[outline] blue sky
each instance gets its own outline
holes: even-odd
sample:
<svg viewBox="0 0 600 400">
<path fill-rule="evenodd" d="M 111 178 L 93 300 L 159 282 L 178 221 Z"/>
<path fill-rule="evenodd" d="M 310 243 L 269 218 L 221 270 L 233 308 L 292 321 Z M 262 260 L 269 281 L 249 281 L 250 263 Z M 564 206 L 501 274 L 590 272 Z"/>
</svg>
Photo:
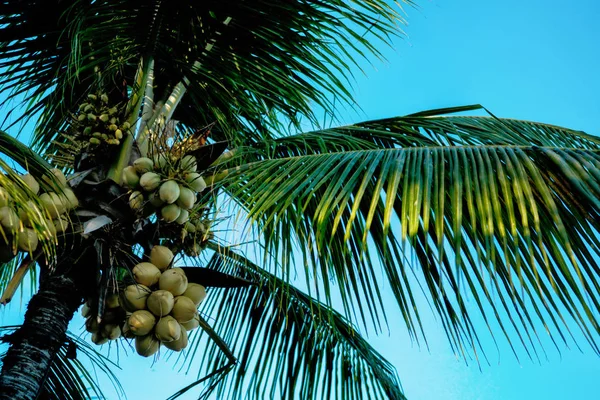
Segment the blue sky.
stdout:
<svg viewBox="0 0 600 400">
<path fill-rule="evenodd" d="M 600 135 L 600 75 L 600 58 L 597 46 L 600 41 L 600 5 L 593 1 L 489 0 L 418 0 L 419 9 L 406 7 L 409 25 L 404 28 L 409 37 L 394 41 L 394 49 L 386 50 L 387 62 L 374 62 L 373 68 L 365 64 L 366 76 L 357 75 L 354 94 L 362 112 L 342 112 L 339 116 L 343 123 L 400 115 L 433 108 L 479 103 L 501 117 L 535 120 L 569 127 Z M 418 347 L 409 340 L 399 316 L 391 314 L 391 334 L 372 338 L 372 342 L 396 367 L 409 400 L 470 399 L 486 400 L 583 399 L 597 397 L 597 381 L 600 371 L 600 359 L 583 343 L 581 353 L 573 346 L 558 353 L 547 338 L 543 339 L 548 355 L 539 362 L 530 361 L 522 351 L 518 362 L 499 336 L 497 348 L 489 339 L 484 342 L 490 364 L 466 363 L 453 355 L 443 334 L 441 325 L 430 315 L 425 318 L 430 349 Z M 119 374 L 130 398 L 162 399 L 192 379 L 171 370 L 171 363 L 162 359 L 156 363 L 133 356 L 120 358 L 124 369 Z M 1 313 L 3 325 L 18 320 L 20 304 L 16 303 Z M 82 319 L 76 319 L 74 326 L 80 326 Z"/>
</svg>

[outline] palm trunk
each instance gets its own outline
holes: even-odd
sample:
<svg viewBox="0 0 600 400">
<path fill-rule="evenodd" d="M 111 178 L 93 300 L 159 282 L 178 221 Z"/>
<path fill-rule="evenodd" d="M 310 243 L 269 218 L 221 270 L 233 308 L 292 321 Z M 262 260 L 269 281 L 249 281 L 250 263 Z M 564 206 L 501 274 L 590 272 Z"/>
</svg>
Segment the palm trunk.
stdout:
<svg viewBox="0 0 600 400">
<path fill-rule="evenodd" d="M 46 377 L 56 354 L 66 339 L 67 327 L 75 312 L 82 302 L 83 294 L 80 280 L 82 268 L 91 266 L 78 263 L 65 271 L 58 271 L 45 277 L 41 283 L 39 291 L 30 301 L 28 305 L 24 323 L 16 332 L 3 338 L 2 341 L 9 343 L 10 347 L 4 358 L 0 379 L 0 400 L 15 400 L 36 399 L 42 388 Z"/>
</svg>

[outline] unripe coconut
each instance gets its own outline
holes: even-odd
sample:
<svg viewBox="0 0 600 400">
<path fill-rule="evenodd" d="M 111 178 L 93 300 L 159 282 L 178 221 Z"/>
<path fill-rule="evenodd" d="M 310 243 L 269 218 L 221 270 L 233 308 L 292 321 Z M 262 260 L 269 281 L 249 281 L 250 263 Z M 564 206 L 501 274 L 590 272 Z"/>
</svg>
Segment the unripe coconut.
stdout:
<svg viewBox="0 0 600 400">
<path fill-rule="evenodd" d="M 81 313 L 84 318 L 85 318 L 89 317 L 91 313 L 91 310 L 87 302 L 82 306 Z"/>
<path fill-rule="evenodd" d="M 180 163 L 181 169 L 182 169 L 186 172 L 195 172 L 197 168 L 197 164 L 196 159 L 193 155 L 187 155 L 182 158 Z"/>
<path fill-rule="evenodd" d="M 134 335 L 138 336 L 142 336 L 146 335 L 151 332 L 154 327 L 156 323 L 156 319 L 153 314 L 146 310 L 138 310 L 131 314 L 127 321 L 130 330 Z"/>
<path fill-rule="evenodd" d="M 52 197 L 49 193 L 42 193 L 39 197 L 39 199 L 42 205 L 46 211 L 50 216 L 52 219 L 56 218 L 60 215 L 59 210 L 54 202 L 53 198 Z"/>
<path fill-rule="evenodd" d="M 185 173 L 185 179 L 191 189 L 196 192 L 201 192 L 207 187 L 206 183 L 202 177 L 197 173 L 195 172 Z"/>
<path fill-rule="evenodd" d="M 107 94 L 105 93 L 103 93 L 100 98 L 101 98 L 101 101 L 105 103 L 108 103 L 109 99 Z"/>
<path fill-rule="evenodd" d="M 164 203 L 160 198 L 160 197 L 157 191 L 153 192 L 149 195 L 149 201 L 152 206 L 156 208 L 158 208 L 165 204 Z"/>
<path fill-rule="evenodd" d="M 130 194 L 129 201 L 129 205 L 132 209 L 137 211 L 138 210 L 142 209 L 144 205 L 144 197 L 142 193 L 138 191 L 134 191 Z"/>
<path fill-rule="evenodd" d="M 42 234 L 44 238 L 49 239 L 57 234 L 57 230 L 54 221 L 45 219 L 41 227 L 43 229 L 43 233 Z"/>
<path fill-rule="evenodd" d="M 173 310 L 172 309 L 171 314 L 179 323 L 191 321 L 196 315 L 197 313 L 197 307 L 191 299 L 185 296 L 179 296 L 175 298 Z"/>
<path fill-rule="evenodd" d="M 140 179 L 140 178 L 137 173 L 135 168 L 132 166 L 128 166 L 123 169 L 122 174 L 122 180 L 123 184 L 132 189 L 134 189 L 139 185 Z"/>
<path fill-rule="evenodd" d="M 118 308 L 120 306 L 118 293 L 115 293 L 108 295 L 105 300 L 106 307 L 110 309 Z"/>
<path fill-rule="evenodd" d="M 136 284 L 130 285 L 123 291 L 121 298 L 122 302 L 122 306 L 127 310 L 135 311 L 136 310 L 141 310 L 145 309 L 147 304 L 147 300 L 151 292 L 147 286 Z"/>
<path fill-rule="evenodd" d="M 131 330 L 128 320 L 128 317 L 123 324 L 122 329 L 121 327 L 122 336 L 126 338 L 135 338 L 135 336 Z"/>
<path fill-rule="evenodd" d="M 21 178 L 29 189 L 35 194 L 37 195 L 39 192 L 40 187 L 38 183 L 34 177 L 30 174 L 26 174 L 22 176 L 21 177 Z"/>
<path fill-rule="evenodd" d="M 181 210 L 178 206 L 174 204 L 171 204 L 166 206 L 162 207 L 161 211 L 161 215 L 164 221 L 169 222 L 174 222 L 179 217 Z"/>
<path fill-rule="evenodd" d="M 186 231 L 190 233 L 194 233 L 196 232 L 196 228 L 194 224 L 188 221 L 187 223 L 186 221 L 185 227 Z"/>
<path fill-rule="evenodd" d="M 150 262 L 156 266 L 159 270 L 163 271 L 167 269 L 171 263 L 174 257 L 174 255 L 170 249 L 165 246 L 156 245 L 151 249 L 150 258 Z"/>
<path fill-rule="evenodd" d="M 145 173 L 153 170 L 154 164 L 152 160 L 148 158 L 144 157 L 143 157 L 136 159 L 133 163 L 133 165 L 135 169 L 139 174 L 143 174 Z"/>
<path fill-rule="evenodd" d="M 153 172 L 146 172 L 141 176 L 140 180 L 140 184 L 145 191 L 150 192 L 156 189 L 160 184 L 161 179 L 159 175 Z"/>
<path fill-rule="evenodd" d="M 115 340 L 121 336 L 121 329 L 118 325 L 114 324 L 106 324 L 103 329 L 102 331 L 103 335 L 109 339 L 110 340 Z"/>
<path fill-rule="evenodd" d="M 38 218 L 42 218 L 39 210 L 37 205 L 34 201 L 28 200 L 25 207 L 19 209 L 18 216 L 20 220 L 25 226 L 30 227 L 32 226 L 32 222 L 30 218 L 30 213 L 35 213 Z"/>
<path fill-rule="evenodd" d="M 189 283 L 186 290 L 182 295 L 192 300 L 197 308 L 206 296 L 206 288 L 202 285 L 195 283 Z"/>
<path fill-rule="evenodd" d="M 54 220 L 53 223 L 54 229 L 56 233 L 63 233 L 68 229 L 69 225 L 69 221 L 67 217 L 65 216 L 60 216 L 60 217 Z"/>
<path fill-rule="evenodd" d="M 91 339 L 94 344 L 98 345 L 102 345 L 108 342 L 108 338 L 104 337 L 101 332 L 96 332 L 92 334 L 92 338 Z"/>
<path fill-rule="evenodd" d="M 180 213 L 178 217 L 175 221 L 178 224 L 182 225 L 189 221 L 189 216 L 189 211 L 188 211 L 184 209 L 180 209 Z"/>
<path fill-rule="evenodd" d="M 155 338 L 153 334 L 151 334 L 144 336 L 137 336 L 135 339 L 135 344 L 136 352 L 140 355 L 144 357 L 148 357 L 153 355 L 159 350 L 160 346 L 160 341 Z"/>
<path fill-rule="evenodd" d="M 171 342 L 178 339 L 181 335 L 181 327 L 179 323 L 171 316 L 165 316 L 158 321 L 155 328 L 155 336 L 162 342 Z"/>
<path fill-rule="evenodd" d="M 91 333 L 95 333 L 99 331 L 99 324 L 96 318 L 91 317 L 86 319 L 85 326 L 86 330 Z"/>
<path fill-rule="evenodd" d="M 182 186 L 179 186 L 180 193 L 178 198 L 176 202 L 177 205 L 184 209 L 189 210 L 193 207 L 196 201 L 196 194 L 192 190 Z"/>
<path fill-rule="evenodd" d="M 173 308 L 174 302 L 174 297 L 172 293 L 166 290 L 158 290 L 151 293 L 147 300 L 146 305 L 149 310 L 155 315 L 161 317 L 169 314 Z"/>
<path fill-rule="evenodd" d="M 17 233 L 17 245 L 19 249 L 23 251 L 32 252 L 36 250 L 39 242 L 36 234 L 34 230 L 27 228 L 25 228 Z"/>
<path fill-rule="evenodd" d="M 49 193 L 52 200 L 57 210 L 59 215 L 61 215 L 65 213 L 67 209 L 68 203 L 68 199 L 64 196 L 60 195 L 57 193 L 51 192 L 53 193 Z"/>
<path fill-rule="evenodd" d="M 19 227 L 19 221 L 18 216 L 15 211 L 11 207 L 4 207 L 0 208 L 0 224 L 5 228 L 9 230 L 14 231 Z"/>
<path fill-rule="evenodd" d="M 158 170 L 160 170 L 164 169 L 167 164 L 167 162 L 168 160 L 166 155 L 165 154 L 161 154 L 159 155 L 154 157 L 154 168 Z"/>
<path fill-rule="evenodd" d="M 6 190 L 4 188 L 0 187 L 0 207 L 4 207 L 7 206 L 10 200 L 10 196 Z"/>
<path fill-rule="evenodd" d="M 163 342 L 164 346 L 169 349 L 178 352 L 187 347 L 188 343 L 188 335 L 186 329 L 182 326 L 180 324 L 180 329 L 181 333 L 179 338 L 176 340 L 169 342 Z"/>
<path fill-rule="evenodd" d="M 161 276 L 161 272 L 156 266 L 151 263 L 147 262 L 143 262 L 136 265 L 133 269 L 133 275 L 136 282 L 149 287 L 157 283 Z"/>
<path fill-rule="evenodd" d="M 190 331 L 197 328 L 199 325 L 199 316 L 197 312 L 193 319 L 192 320 L 182 323 L 181 322 L 181 326 L 187 331 Z"/>
<path fill-rule="evenodd" d="M 185 274 L 181 268 L 172 268 L 163 272 L 160 277 L 159 282 L 159 289 L 168 291 L 174 295 L 178 296 L 183 294 L 187 288 L 188 280 Z"/>
<path fill-rule="evenodd" d="M 66 199 L 66 205 L 68 209 L 73 209 L 79 206 L 79 202 L 72 189 L 64 188 L 63 193 Z"/>
<path fill-rule="evenodd" d="M 65 176 L 61 170 L 56 168 L 52 168 L 54 169 L 50 169 L 50 171 L 54 176 L 55 180 L 63 187 L 67 187 L 68 185 L 67 180 Z M 46 177 L 45 181 L 49 182 L 48 178 Z"/>
<path fill-rule="evenodd" d="M 173 204 L 178 198 L 180 194 L 180 190 L 179 186 L 176 182 L 172 180 L 168 180 L 161 185 L 159 190 L 159 194 L 161 199 L 168 204 Z"/>
</svg>

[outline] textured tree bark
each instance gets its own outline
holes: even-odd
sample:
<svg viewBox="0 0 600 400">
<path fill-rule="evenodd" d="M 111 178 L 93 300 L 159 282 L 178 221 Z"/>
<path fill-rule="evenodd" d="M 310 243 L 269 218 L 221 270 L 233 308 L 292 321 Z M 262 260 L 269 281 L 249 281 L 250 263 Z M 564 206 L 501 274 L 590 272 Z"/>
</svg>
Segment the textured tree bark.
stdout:
<svg viewBox="0 0 600 400">
<path fill-rule="evenodd" d="M 75 312 L 82 302 L 83 295 L 76 268 L 72 268 L 68 271 L 47 275 L 40 284 L 40 288 L 37 294 L 33 296 L 28 305 L 24 323 L 18 330 L 1 340 L 10 343 L 10 348 L 4 358 L 0 378 L 0 400 L 23 400 L 36 399 L 44 383 L 48 371 L 57 352 L 66 339 L 67 327 Z"/>
</svg>

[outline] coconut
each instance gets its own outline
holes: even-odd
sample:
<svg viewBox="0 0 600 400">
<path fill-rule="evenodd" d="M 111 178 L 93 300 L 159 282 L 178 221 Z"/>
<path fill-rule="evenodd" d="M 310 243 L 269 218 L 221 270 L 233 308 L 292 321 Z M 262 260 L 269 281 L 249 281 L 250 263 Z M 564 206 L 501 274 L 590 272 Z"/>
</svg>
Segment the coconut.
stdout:
<svg viewBox="0 0 600 400">
<path fill-rule="evenodd" d="M 10 200 L 10 196 L 6 190 L 4 188 L 0 187 L 0 207 L 4 207 L 7 206 Z"/>
<path fill-rule="evenodd" d="M 53 221 L 54 231 L 57 233 L 63 233 L 67 230 L 69 226 L 69 222 L 68 218 L 64 216 L 61 216 Z"/>
<path fill-rule="evenodd" d="M 192 190 L 187 188 L 188 187 L 179 186 L 180 192 L 179 196 L 176 202 L 177 205 L 184 209 L 189 210 L 193 207 L 196 201 L 196 194 Z"/>
<path fill-rule="evenodd" d="M 160 270 L 156 266 L 151 263 L 147 262 L 143 262 L 136 265 L 133 269 L 133 275 L 136 282 L 149 287 L 157 283 L 161 275 Z"/>
<path fill-rule="evenodd" d="M 195 316 L 189 321 L 182 323 L 181 324 L 181 325 L 185 330 L 190 331 L 197 328 L 199 325 L 199 316 L 197 312 L 196 312 Z"/>
<path fill-rule="evenodd" d="M 179 323 L 191 321 L 195 316 L 197 312 L 197 307 L 191 299 L 185 296 L 179 296 L 175 298 L 173 310 L 172 309 L 171 314 Z"/>
<path fill-rule="evenodd" d="M 157 322 L 155 330 L 155 334 L 156 338 L 163 342 L 171 342 L 180 338 L 181 334 L 181 327 L 179 323 L 171 316 L 165 316 Z"/>
<path fill-rule="evenodd" d="M 48 239 L 56 235 L 57 234 L 57 230 L 54 221 L 50 220 L 44 219 L 44 223 L 40 227 L 44 230 L 42 234 L 43 234 L 44 238 Z"/>
<path fill-rule="evenodd" d="M 138 210 L 142 209 L 144 205 L 144 197 L 142 193 L 138 191 L 134 191 L 130 194 L 129 201 L 129 205 L 132 209 L 137 211 Z"/>
<path fill-rule="evenodd" d="M 140 184 L 144 190 L 150 192 L 156 189 L 160 184 L 161 179 L 160 175 L 157 174 L 153 172 L 146 172 L 141 176 L 140 180 Z"/>
<path fill-rule="evenodd" d="M 181 210 L 178 206 L 174 204 L 172 204 L 162 207 L 161 212 L 164 221 L 168 222 L 172 222 L 176 221 L 179 216 L 181 212 Z"/>
<path fill-rule="evenodd" d="M 37 195 L 39 192 L 40 187 L 38 183 L 34 177 L 30 174 L 26 174 L 22 176 L 21 177 L 21 178 L 24 182 L 26 186 L 30 189 L 33 194 Z"/>
<path fill-rule="evenodd" d="M 56 168 L 54 168 L 49 171 L 54 175 L 54 179 L 63 187 L 67 187 L 68 186 L 66 177 L 65 176 L 61 170 Z M 48 182 L 52 181 L 46 177 L 44 179 Z"/>
<path fill-rule="evenodd" d="M 151 293 L 147 300 L 146 304 L 148 309 L 155 315 L 161 317 L 166 315 L 170 313 L 173 307 L 174 303 L 174 297 L 172 293 L 166 290 L 158 290 Z"/>
<path fill-rule="evenodd" d="M 160 346 L 160 341 L 155 338 L 153 334 L 151 334 L 144 336 L 137 336 L 135 339 L 135 344 L 136 352 L 140 355 L 144 357 L 148 357 L 153 355 L 159 350 Z"/>
<path fill-rule="evenodd" d="M 18 217 L 21 222 L 28 227 L 32 227 L 32 222 L 30 218 L 30 213 L 35 212 L 39 218 L 41 218 L 37 204 L 31 200 L 27 200 L 25 207 L 19 209 L 18 213 Z"/>
<path fill-rule="evenodd" d="M 197 164 L 196 159 L 194 156 L 190 155 L 186 155 L 181 159 L 180 163 L 181 169 L 182 169 L 187 172 L 195 172 L 197 168 Z"/>
<path fill-rule="evenodd" d="M 164 203 L 160 198 L 158 192 L 152 192 L 149 196 L 149 201 L 152 206 L 156 208 L 157 208 L 161 207 Z"/>
<path fill-rule="evenodd" d="M 180 213 L 178 217 L 175 221 L 178 224 L 182 225 L 186 223 L 189 219 L 189 211 L 188 211 L 184 209 L 180 209 Z"/>
<path fill-rule="evenodd" d="M 185 174 L 185 179 L 191 189 L 196 192 L 201 192 L 207 187 L 206 183 L 202 177 L 198 173 L 194 172 L 190 172 Z"/>
<path fill-rule="evenodd" d="M 17 245 L 20 250 L 25 251 L 32 252 L 36 250 L 39 242 L 36 234 L 34 230 L 27 228 L 25 228 L 17 233 Z"/>
<path fill-rule="evenodd" d="M 135 169 L 139 174 L 143 174 L 145 173 L 153 170 L 154 163 L 151 159 L 144 157 L 143 157 L 136 159 L 133 163 L 133 165 Z"/>
<path fill-rule="evenodd" d="M 159 155 L 154 157 L 154 165 L 157 170 L 161 170 L 164 169 L 167 164 L 167 157 L 165 154 L 161 154 Z"/>
<path fill-rule="evenodd" d="M 121 298 L 122 302 L 122 306 L 127 310 L 135 311 L 136 310 L 141 310 L 145 309 L 147 304 L 147 300 L 150 294 L 150 290 L 147 286 L 136 284 L 130 285 L 123 291 Z"/>
<path fill-rule="evenodd" d="M 78 207 L 79 203 L 79 202 L 73 191 L 74 190 L 68 189 L 70 188 L 67 188 L 63 189 L 63 194 L 66 199 L 66 205 L 68 209 L 72 209 Z"/>
<path fill-rule="evenodd" d="M 186 221 L 185 227 L 186 231 L 190 233 L 194 233 L 196 232 L 196 228 L 194 224 L 188 221 L 187 223 Z"/>
<path fill-rule="evenodd" d="M 0 208 L 0 224 L 5 228 L 9 230 L 14 231 L 19 227 L 19 220 L 17 215 L 15 211 L 11 208 L 5 206 L 5 207 Z"/>
<path fill-rule="evenodd" d="M 159 190 L 159 194 L 161 199 L 168 204 L 172 204 L 178 199 L 180 194 L 180 190 L 179 186 L 176 182 L 172 180 L 168 180 L 161 185 Z"/>
<path fill-rule="evenodd" d="M 161 275 L 159 281 L 159 289 L 164 290 L 171 292 L 174 296 L 178 296 L 183 294 L 187 288 L 188 280 L 185 274 L 181 268 L 174 268 L 164 271 Z"/>
<path fill-rule="evenodd" d="M 101 332 L 96 332 L 92 334 L 92 338 L 91 339 L 94 344 L 98 345 L 102 345 L 108 342 L 108 338 L 104 337 Z"/>
<path fill-rule="evenodd" d="M 104 336 L 110 340 L 115 340 L 121 336 L 121 329 L 118 325 L 114 324 L 106 324 L 103 328 L 102 332 Z"/>
<path fill-rule="evenodd" d="M 105 300 L 106 307 L 110 309 L 118 308 L 120 304 L 119 301 L 119 297 L 118 293 L 115 293 L 108 295 Z"/>
<path fill-rule="evenodd" d="M 86 330 L 91 333 L 95 333 L 99 331 L 99 324 L 96 318 L 90 317 L 86 319 L 85 326 Z"/>
<path fill-rule="evenodd" d="M 140 179 L 140 178 L 137 173 L 135 168 L 132 166 L 128 166 L 123 169 L 122 174 L 122 180 L 123 184 L 132 189 L 134 189 L 139 185 Z"/>
<path fill-rule="evenodd" d="M 195 283 L 189 283 L 186 290 L 182 295 L 192 300 L 197 308 L 206 296 L 206 288 L 202 285 Z"/>
<path fill-rule="evenodd" d="M 180 329 L 181 333 L 179 338 L 176 340 L 169 342 L 164 342 L 165 347 L 171 350 L 178 352 L 187 347 L 188 343 L 188 335 L 186 329 L 182 326 L 180 324 Z"/>
<path fill-rule="evenodd" d="M 59 216 L 58 210 L 50 194 L 48 193 L 43 193 L 39 196 L 39 200 L 42 205 L 46 211 L 50 216 L 53 219 Z"/>
<path fill-rule="evenodd" d="M 153 314 L 146 310 L 138 310 L 131 314 L 127 321 L 129 329 L 134 335 L 138 336 L 142 336 L 146 335 L 151 332 L 154 327 L 156 323 L 156 319 Z"/>
<path fill-rule="evenodd" d="M 85 318 L 90 316 L 91 312 L 91 310 L 87 302 L 83 304 L 81 311 L 82 316 Z"/>
<path fill-rule="evenodd" d="M 128 318 L 126 318 L 121 329 L 122 335 L 123 337 L 128 338 L 135 338 L 135 336 L 131 330 L 128 320 Z"/>
<path fill-rule="evenodd" d="M 151 249 L 150 258 L 150 262 L 156 266 L 159 270 L 163 271 L 167 269 L 173 260 L 174 256 L 172 252 L 169 248 L 165 246 L 156 245 Z"/>
</svg>

